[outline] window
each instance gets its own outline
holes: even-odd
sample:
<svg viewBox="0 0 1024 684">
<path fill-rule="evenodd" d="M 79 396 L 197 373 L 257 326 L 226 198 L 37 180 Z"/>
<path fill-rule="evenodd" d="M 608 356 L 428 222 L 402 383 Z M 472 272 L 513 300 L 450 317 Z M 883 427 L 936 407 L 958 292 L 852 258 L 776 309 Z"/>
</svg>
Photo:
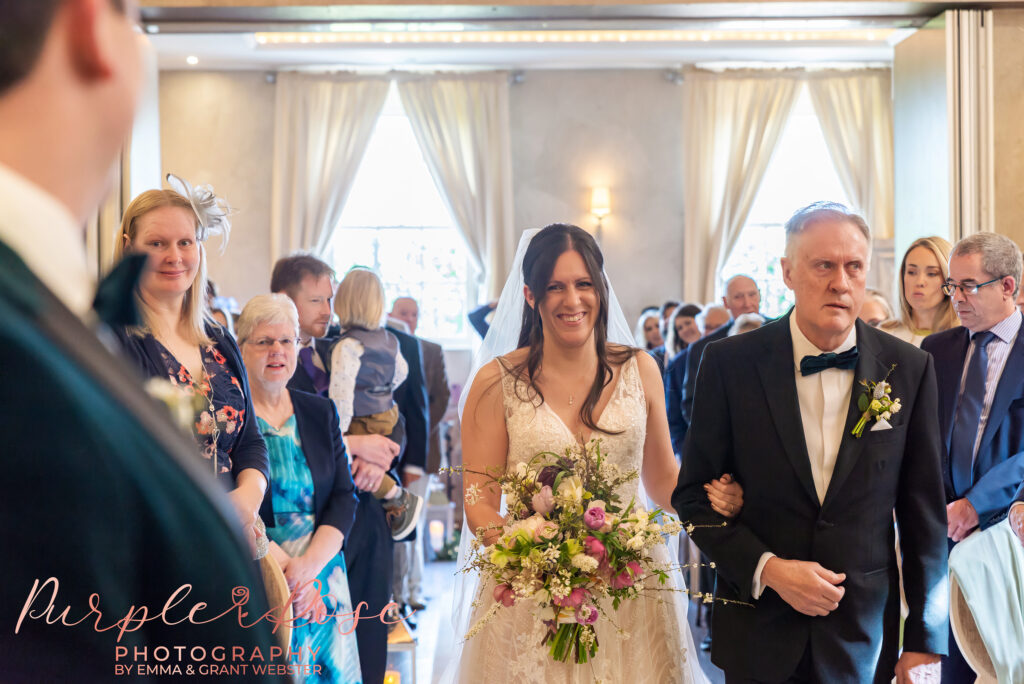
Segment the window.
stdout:
<svg viewBox="0 0 1024 684">
<path fill-rule="evenodd" d="M 392 86 L 355 179 L 333 239 L 333 264 L 340 276 L 354 266 L 371 267 L 381 276 L 385 290 L 387 310 L 397 296 L 413 296 L 420 304 L 420 317 L 417 334 L 448 346 L 469 346 L 472 338 L 467 318 L 468 302 L 475 301 L 474 273 L 461 235 L 454 224 L 424 160 L 395 88 Z"/>
<path fill-rule="evenodd" d="M 735 274 L 749 275 L 759 284 L 762 295 L 761 312 L 775 318 L 785 314 L 793 303 L 792 293 L 783 282 L 780 263 L 784 250 L 784 224 L 794 211 L 813 202 L 825 200 L 851 206 L 836 172 L 807 89 L 803 86 L 789 121 L 769 164 L 746 223 L 736 244 L 720 275 L 719 289 L 724 292 L 724 283 Z"/>
</svg>

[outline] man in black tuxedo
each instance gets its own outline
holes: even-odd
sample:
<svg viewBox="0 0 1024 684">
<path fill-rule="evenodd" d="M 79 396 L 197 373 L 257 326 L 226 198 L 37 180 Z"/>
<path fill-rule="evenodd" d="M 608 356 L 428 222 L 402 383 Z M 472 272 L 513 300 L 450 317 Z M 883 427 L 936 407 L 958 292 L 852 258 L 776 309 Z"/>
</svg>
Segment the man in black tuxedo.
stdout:
<svg viewBox="0 0 1024 684">
<path fill-rule="evenodd" d="M 950 547 L 978 528 L 985 529 L 1002 520 L 1024 479 L 1024 339 L 1020 334 L 1022 315 L 1015 304 L 1022 271 L 1022 254 L 1012 239 L 993 233 L 977 233 L 958 242 L 950 253 L 949 276 L 946 285 L 963 326 L 926 337 L 921 347 L 934 357 L 939 394 L 939 424 L 947 456 L 944 472 Z M 967 681 L 975 676 L 951 638 L 949 657 L 943 660 L 943 679 L 947 681 Z"/>
<path fill-rule="evenodd" d="M 819 204 L 800 210 L 786 225 L 786 256 L 782 261 L 784 280 L 794 292 L 797 304 L 788 315 L 761 328 L 707 346 L 699 371 L 692 424 L 686 440 L 680 477 L 672 501 L 683 522 L 695 525 L 690 536 L 717 565 L 717 600 L 714 613 L 713 662 L 725 671 L 728 682 L 889 682 L 895 673 L 901 683 L 916 675 L 937 675 L 947 639 L 946 529 L 934 373 L 930 355 L 856 320 L 864 296 L 871 237 L 865 222 L 839 205 Z M 902 409 L 868 425 L 860 438 L 851 434 L 859 418 L 860 379 L 875 382 L 887 379 Z M 730 523 L 711 509 L 702 485 L 728 472 L 745 488 L 742 513 Z M 899 657 L 900 601 L 892 511 L 901 529 L 904 580 L 909 611 L 903 634 L 903 654 Z"/>
<path fill-rule="evenodd" d="M 748 276 L 738 275 L 729 279 L 726 283 L 726 294 L 722 298 L 723 304 L 730 314 L 729 322 L 703 337 L 688 348 L 685 358 L 685 369 L 681 402 L 681 409 L 684 423 L 688 429 L 692 420 L 695 386 L 699 367 L 704 350 L 710 343 L 726 338 L 733 323 L 740 315 L 748 313 L 759 313 L 761 297 L 756 282 Z"/>
<path fill-rule="evenodd" d="M 267 611 L 266 597 L 227 496 L 202 466 L 195 443 L 172 424 L 166 408 L 146 394 L 138 377 L 98 339 L 91 307 L 94 284 L 87 263 L 83 227 L 105 193 L 110 169 L 130 128 L 142 78 L 140 39 L 134 30 L 136 9 L 122 0 L 0 0 L 0 321 L 0 471 L 6 484 L 0 504 L 5 553 L 0 561 L 0 677 L 5 681 L 108 681 L 118 677 L 117 665 L 133 667 L 120 673 L 136 676 L 140 666 L 199 667 L 197 646 L 208 665 L 212 648 L 224 649 L 227 658 L 218 665 L 243 665 L 246 675 L 223 677 L 232 681 L 284 681 L 284 676 L 254 674 L 249 657 L 257 647 L 266 658 L 276 641 L 266 620 L 243 629 L 234 615 L 196 625 L 185 619 L 194 604 L 208 603 L 193 619 L 206 621 L 231 606 L 234 587 L 248 587 L 247 624 Z M 104 314 L 125 314 L 105 319 L 111 325 L 126 323 L 133 310 L 132 276 L 106 291 Z M 192 588 L 164 620 L 153 618 L 183 584 Z M 44 587 L 23 621 L 18 622 L 36 582 Z M 103 619 L 85 619 L 94 593 Z M 114 622 L 131 620 L 120 642 Z M 161 664 L 153 652 L 158 646 L 172 649 Z M 55 590 L 52 617 L 40 619 Z M 171 681 L 182 677 L 157 673 L 144 678 Z M 182 643 L 190 648 L 183 657 L 172 648 Z M 137 276 L 138 259 L 124 264 Z M 243 647 L 244 659 L 234 656 L 232 647 Z M 56 621 L 66 606 L 66 625 Z"/>
</svg>

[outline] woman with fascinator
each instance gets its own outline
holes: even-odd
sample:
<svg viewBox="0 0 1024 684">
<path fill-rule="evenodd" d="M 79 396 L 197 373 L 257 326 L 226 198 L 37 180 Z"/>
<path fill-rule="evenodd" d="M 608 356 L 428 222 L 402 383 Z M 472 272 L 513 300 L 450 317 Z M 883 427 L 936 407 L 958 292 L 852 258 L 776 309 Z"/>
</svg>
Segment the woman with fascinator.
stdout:
<svg viewBox="0 0 1024 684">
<path fill-rule="evenodd" d="M 679 471 L 670 443 L 661 378 L 655 360 L 631 346 L 633 336 L 603 272 L 603 255 L 591 235 L 575 226 L 556 224 L 525 234 L 480 355 L 461 412 L 465 489 L 475 486 L 480 496 L 464 505 L 469 529 L 478 531 L 485 546 L 494 543 L 503 522 L 501 494 L 482 473 L 514 468 L 542 452 L 562 452 L 567 446 L 602 439 L 602 452 L 625 472 L 636 470 L 641 478 L 624 484 L 618 493 L 622 501 L 648 496 L 666 512 L 673 512 L 670 499 Z M 595 624 L 600 648 L 594 660 L 584 665 L 554 661 L 541 644 L 545 627 L 534 615 L 526 600 L 504 609 L 464 644 L 445 676 L 459 682 L 498 681 L 545 684 L 549 682 L 705 682 L 686 620 L 687 598 L 681 574 L 677 570 L 666 585 L 651 585 L 668 591 L 652 591 L 603 611 L 610 617 Z M 491 608 L 493 586 L 463 586 L 457 594 L 456 628 L 460 637 Z M 712 505 L 725 516 L 735 516 L 743 502 L 740 486 L 717 481 L 708 488 Z M 671 567 L 673 557 L 667 546 L 659 545 L 652 550 L 656 561 Z M 465 558 L 469 547 L 465 543 L 459 557 Z"/>
<path fill-rule="evenodd" d="M 136 296 L 143 325 L 116 331 L 126 352 L 131 356 L 145 377 L 166 379 L 194 398 L 195 418 L 191 427 L 208 467 L 226 488 L 253 549 L 266 545 L 258 513 L 269 479 L 268 451 L 259 431 L 240 351 L 232 337 L 210 317 L 206 304 L 207 282 L 205 241 L 214 234 L 226 241 L 230 228 L 227 218 L 230 208 L 206 186 L 194 188 L 169 173 L 168 179 L 175 189 L 149 190 L 136 197 L 126 209 L 115 249 L 118 259 L 126 252 L 147 253 L 149 261 L 137 287 Z"/>
</svg>

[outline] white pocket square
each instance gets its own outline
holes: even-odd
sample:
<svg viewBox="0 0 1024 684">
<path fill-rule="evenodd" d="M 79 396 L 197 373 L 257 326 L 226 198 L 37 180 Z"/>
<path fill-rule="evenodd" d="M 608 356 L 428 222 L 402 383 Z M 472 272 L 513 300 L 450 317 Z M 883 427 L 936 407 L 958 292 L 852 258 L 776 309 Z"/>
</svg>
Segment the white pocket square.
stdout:
<svg viewBox="0 0 1024 684">
<path fill-rule="evenodd" d="M 871 432 L 875 431 L 890 430 L 893 426 L 884 419 L 878 419 L 870 429 Z"/>
</svg>

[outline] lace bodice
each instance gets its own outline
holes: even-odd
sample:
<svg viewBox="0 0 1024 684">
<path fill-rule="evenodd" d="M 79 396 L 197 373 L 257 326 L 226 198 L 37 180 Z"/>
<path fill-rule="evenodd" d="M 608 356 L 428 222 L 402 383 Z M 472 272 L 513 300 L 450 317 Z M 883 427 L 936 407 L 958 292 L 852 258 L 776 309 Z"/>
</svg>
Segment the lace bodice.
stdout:
<svg viewBox="0 0 1024 684">
<path fill-rule="evenodd" d="M 518 463 L 529 461 L 540 452 L 549 451 L 561 453 L 565 448 L 592 438 L 600 438 L 602 445 L 602 451 L 625 472 L 635 469 L 639 473 L 642 462 L 643 448 L 646 436 L 647 407 L 635 355 L 623 365 L 609 401 L 602 413 L 597 416 L 597 426 L 618 434 L 595 433 L 591 435 L 574 435 L 552 408 L 535 397 L 533 402 L 528 400 L 528 388 L 511 374 L 502 366 L 502 386 L 507 432 L 509 439 L 507 468 L 515 468 Z M 623 501 L 628 501 L 637 493 L 638 479 L 627 484 L 619 494 Z"/>
</svg>

